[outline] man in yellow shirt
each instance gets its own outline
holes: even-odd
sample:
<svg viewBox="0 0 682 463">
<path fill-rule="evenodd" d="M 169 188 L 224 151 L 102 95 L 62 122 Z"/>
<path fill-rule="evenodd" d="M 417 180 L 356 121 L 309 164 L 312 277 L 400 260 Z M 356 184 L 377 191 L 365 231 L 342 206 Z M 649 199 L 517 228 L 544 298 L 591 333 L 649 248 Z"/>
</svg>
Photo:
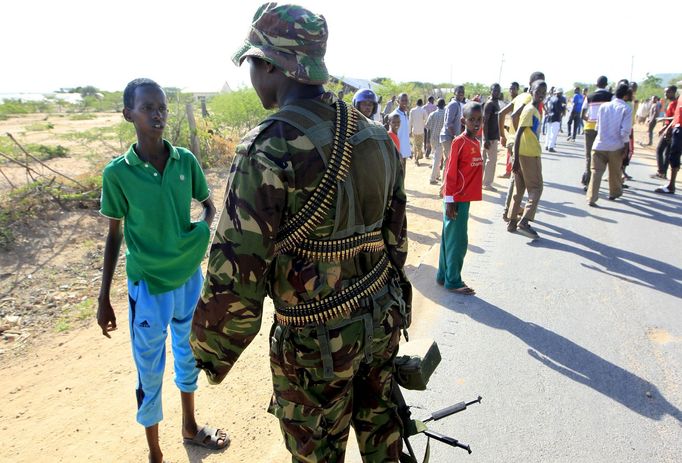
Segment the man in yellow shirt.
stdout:
<svg viewBox="0 0 682 463">
<path fill-rule="evenodd" d="M 508 231 L 513 232 L 517 231 L 531 238 L 538 238 L 538 233 L 530 227 L 530 222 L 534 219 L 538 204 L 543 188 L 541 157 L 542 148 L 539 141 L 541 118 L 539 107 L 545 97 L 547 90 L 547 83 L 543 80 L 537 80 L 531 85 L 532 104 L 524 105 L 519 119 L 514 148 L 514 162 L 513 166 L 515 190 L 509 217 Z M 528 197 L 520 222 L 517 218 L 520 211 L 523 195 L 527 189 Z"/>
</svg>

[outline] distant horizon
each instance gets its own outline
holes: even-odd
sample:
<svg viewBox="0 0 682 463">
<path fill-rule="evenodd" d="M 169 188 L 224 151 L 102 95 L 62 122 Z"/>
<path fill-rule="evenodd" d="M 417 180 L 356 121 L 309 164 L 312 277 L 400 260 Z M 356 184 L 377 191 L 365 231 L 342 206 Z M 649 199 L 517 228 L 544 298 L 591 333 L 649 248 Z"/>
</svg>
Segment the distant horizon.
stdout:
<svg viewBox="0 0 682 463">
<path fill-rule="evenodd" d="M 36 90 L 6 91 L 0 88 L 0 95 L 27 94 L 45 94 L 62 93 L 61 90 L 66 89 L 72 90 L 79 87 L 93 86 L 99 90 L 110 92 L 122 92 L 124 88 L 116 89 L 107 89 L 91 83 L 83 83 L 78 85 L 68 86 L 61 86 L 53 90 Z M 169 85 L 159 82 L 160 85 L 165 88 L 178 88 L 182 91 L 188 93 L 211 92 L 219 93 L 226 81 L 218 86 L 217 90 L 192 86 L 181 87 L 176 85 Z M 669 85 L 669 80 L 679 76 L 682 81 L 682 73 L 660 72 L 662 73 L 647 73 L 663 79 L 662 87 Z M 236 86 L 227 82 L 232 90 L 238 90 L 245 87 L 250 89 L 252 84 L 243 82 Z M 590 84 L 593 82 L 575 80 L 569 84 L 563 85 L 552 85 L 556 87 L 572 88 L 574 82 L 579 82 Z M 371 80 L 370 78 L 355 76 L 344 76 L 332 73 L 333 77 L 342 78 L 344 77 Z M 398 83 L 421 82 L 435 85 L 443 82 L 415 81 L 398 81 L 391 79 Z M 643 77 L 638 79 L 633 79 L 639 83 L 646 79 L 646 72 Z M 455 82 L 450 84 L 455 86 L 466 82 Z M 621 78 L 615 79 L 609 78 L 611 82 L 616 82 Z M 482 82 L 470 82 L 472 83 L 489 84 Z M 504 89 L 508 83 L 502 83 Z M 523 86 L 522 81 L 516 80 Z M 509 82 L 514 81 L 512 78 Z M 389 78 L 391 76 L 384 76 Z"/>
</svg>

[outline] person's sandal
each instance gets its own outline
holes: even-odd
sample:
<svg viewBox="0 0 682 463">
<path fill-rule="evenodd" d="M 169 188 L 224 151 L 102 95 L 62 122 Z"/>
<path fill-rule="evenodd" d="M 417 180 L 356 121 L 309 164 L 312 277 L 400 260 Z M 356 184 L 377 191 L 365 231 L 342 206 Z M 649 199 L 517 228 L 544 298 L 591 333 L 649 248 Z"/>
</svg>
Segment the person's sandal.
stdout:
<svg viewBox="0 0 682 463">
<path fill-rule="evenodd" d="M 447 290 L 451 292 L 452 292 L 456 294 L 464 295 L 468 296 L 475 295 L 475 290 L 467 286 L 463 286 L 459 288 L 452 288 Z"/>
<path fill-rule="evenodd" d="M 212 450 L 220 450 L 224 449 L 229 445 L 230 441 L 229 437 L 225 431 L 218 428 L 208 426 L 199 427 L 199 430 L 193 438 L 183 437 L 183 443 L 186 444 L 200 446 Z M 223 441 L 222 445 L 217 442 L 222 439 Z M 224 432 L 224 437 L 220 434 Z"/>
</svg>

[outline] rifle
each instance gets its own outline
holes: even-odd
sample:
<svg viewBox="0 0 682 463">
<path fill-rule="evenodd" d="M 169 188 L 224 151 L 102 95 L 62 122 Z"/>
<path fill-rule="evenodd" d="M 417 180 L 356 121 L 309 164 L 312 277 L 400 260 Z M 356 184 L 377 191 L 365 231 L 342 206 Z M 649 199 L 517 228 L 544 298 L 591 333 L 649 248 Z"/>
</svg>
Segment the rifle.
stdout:
<svg viewBox="0 0 682 463">
<path fill-rule="evenodd" d="M 477 399 L 467 402 L 461 402 L 432 413 L 429 417 L 424 420 L 420 420 L 412 419 L 410 408 L 406 403 L 399 385 L 395 384 L 392 391 L 392 398 L 398 406 L 397 411 L 403 424 L 403 433 L 402 437 L 408 453 L 402 452 L 400 459 L 400 463 L 418 463 L 415 453 L 408 438 L 421 433 L 427 436 L 427 443 L 423 463 L 428 463 L 430 456 L 430 437 L 453 447 L 464 449 L 470 454 L 472 453 L 471 446 L 456 439 L 428 429 L 425 423 L 432 421 L 437 421 L 465 410 L 471 405 L 482 402 L 482 397 L 479 395 Z"/>
<path fill-rule="evenodd" d="M 401 454 L 400 463 L 418 463 L 415 453 L 408 438 L 421 433 L 427 436 L 427 442 L 423 462 L 428 463 L 430 456 L 430 438 L 434 439 L 454 447 L 462 448 L 470 454 L 472 453 L 470 446 L 456 439 L 428 429 L 426 423 L 439 420 L 463 411 L 473 404 L 481 403 L 483 397 L 467 402 L 460 402 L 432 413 L 424 420 L 412 419 L 410 408 L 406 403 L 403 395 L 400 386 L 414 390 L 425 390 L 430 376 L 440 361 L 440 353 L 435 342 L 428 340 L 423 341 L 414 341 L 401 346 L 401 351 L 395 361 L 396 370 L 395 379 L 392 390 L 392 398 L 397 406 L 397 412 L 403 424 L 402 436 L 407 452 Z"/>
</svg>

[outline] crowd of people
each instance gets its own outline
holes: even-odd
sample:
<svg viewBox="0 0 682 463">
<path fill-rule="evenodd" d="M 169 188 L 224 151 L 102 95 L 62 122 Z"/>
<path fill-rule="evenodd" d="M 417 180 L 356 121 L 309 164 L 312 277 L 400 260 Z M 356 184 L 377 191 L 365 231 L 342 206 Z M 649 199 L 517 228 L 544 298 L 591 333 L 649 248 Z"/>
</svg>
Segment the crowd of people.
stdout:
<svg viewBox="0 0 682 463">
<path fill-rule="evenodd" d="M 506 170 L 498 178 L 511 178 L 503 214 L 509 232 L 518 232 L 532 238 L 539 238 L 532 225 L 543 190 L 541 154 L 543 136 L 545 152 L 555 153 L 559 134 L 563 132 L 563 123 L 567 118 L 567 141 L 575 143 L 577 135 L 585 134 L 585 168 L 580 180 L 586 193 L 587 205 L 596 208 L 603 176 L 608 171 L 608 199 L 613 200 L 621 197 L 630 177 L 626 171 L 634 150 L 633 123 L 647 123 L 649 135 L 647 146 L 652 144 L 653 132 L 657 124 L 661 124 L 657 149 L 657 172 L 651 177 L 669 180 L 666 172 L 670 171 L 669 183 L 655 189 L 660 194 L 674 194 L 681 149 L 677 87 L 672 85 L 665 89 L 666 108 L 655 95 L 641 105 L 635 99 L 637 84 L 624 79 L 619 81 L 614 92 L 608 89 L 608 78 L 602 75 L 597 79 L 595 92 L 588 93 L 588 88 L 575 87 L 569 103 L 562 88 L 547 87 L 542 71 L 531 74 L 527 89 L 521 94 L 519 84 L 513 81 L 509 88 L 510 101 L 504 104 L 501 86 L 497 83 L 490 86 L 490 95 L 482 105 L 478 95 L 467 102 L 464 86 L 456 86 L 450 102 L 429 96 L 425 106 L 420 98 L 411 110 L 407 93 L 392 97 L 382 114 L 376 94 L 370 90 L 359 90 L 352 104 L 369 119 L 383 122 L 401 155 L 402 166 L 406 171 L 406 159 L 413 159 L 417 166 L 422 158 L 433 156 L 430 183 L 438 186 L 443 172 L 441 195 L 444 199 L 444 209 L 441 252 L 437 283 L 463 295 L 476 293 L 461 280 L 461 269 L 467 245 L 466 226 L 469 202 L 481 200 L 481 190 L 497 191 L 493 184 L 499 147 L 507 151 Z"/>
</svg>

